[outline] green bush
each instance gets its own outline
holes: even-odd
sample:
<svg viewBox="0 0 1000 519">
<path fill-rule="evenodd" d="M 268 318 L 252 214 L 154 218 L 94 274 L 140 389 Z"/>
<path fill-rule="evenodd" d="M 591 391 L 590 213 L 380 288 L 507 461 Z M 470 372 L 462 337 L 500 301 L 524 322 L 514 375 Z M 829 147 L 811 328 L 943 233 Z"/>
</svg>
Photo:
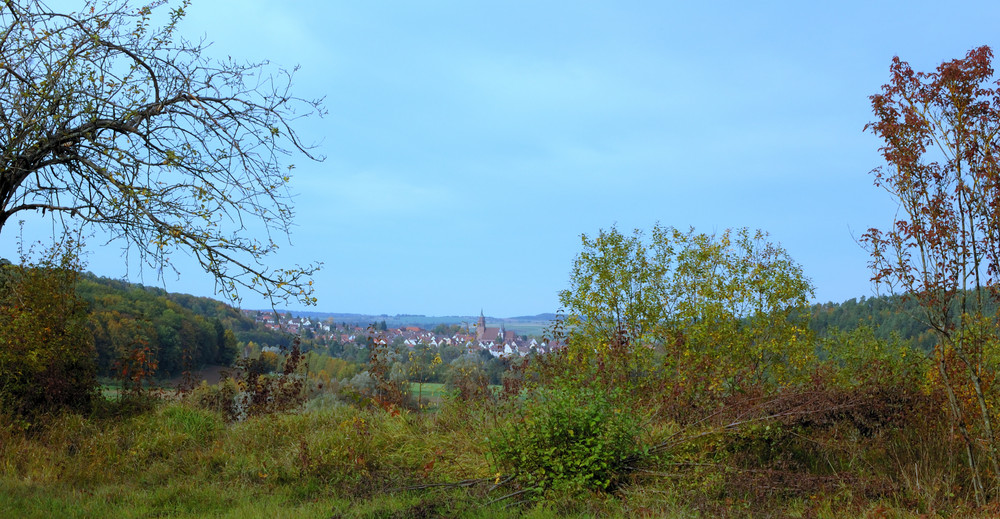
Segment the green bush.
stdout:
<svg viewBox="0 0 1000 519">
<path fill-rule="evenodd" d="M 838 387 L 850 388 L 858 386 L 887 387 L 891 386 L 916 389 L 926 382 L 928 371 L 933 368 L 931 357 L 920 351 L 914 349 L 897 335 L 893 335 L 888 339 L 878 338 L 876 329 L 865 323 L 850 331 L 841 331 L 835 328 L 829 331 L 829 337 L 820 341 L 818 349 L 831 375 L 830 383 Z"/>
<path fill-rule="evenodd" d="M 608 490 L 616 486 L 625 470 L 628 458 L 641 452 L 638 442 L 639 422 L 634 412 L 616 406 L 614 396 L 587 389 L 541 388 L 525 394 L 512 415 L 518 417 L 501 424 L 490 438 L 490 448 L 498 469 L 514 476 L 527 492 L 535 497 L 543 496 L 552 491 Z"/>
</svg>

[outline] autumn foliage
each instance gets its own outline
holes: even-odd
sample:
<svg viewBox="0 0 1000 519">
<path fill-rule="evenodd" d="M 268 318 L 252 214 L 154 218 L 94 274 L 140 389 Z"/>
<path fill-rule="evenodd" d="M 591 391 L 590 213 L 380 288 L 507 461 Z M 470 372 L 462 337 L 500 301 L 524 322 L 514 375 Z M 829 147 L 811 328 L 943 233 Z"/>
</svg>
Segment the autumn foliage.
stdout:
<svg viewBox="0 0 1000 519">
<path fill-rule="evenodd" d="M 27 253 L 22 254 L 21 264 L 0 264 L 0 411 L 29 423 L 41 414 L 69 409 L 88 410 L 95 396 L 97 386 L 94 341 L 86 325 L 86 307 L 75 295 L 75 285 L 80 266 L 75 255 L 75 242 L 68 241 L 43 254 L 36 264 L 31 263 Z"/>
<path fill-rule="evenodd" d="M 813 287 L 800 268 L 779 245 L 769 242 L 766 233 L 743 228 L 710 235 L 656 225 L 647 239 L 641 230 L 626 236 L 615 228 L 601 231 L 596 237 L 583 236 L 583 249 L 574 262 L 569 288 L 559 295 L 567 311 L 568 345 L 563 355 L 597 367 L 602 374 L 611 368 L 618 373 L 617 385 L 628 386 L 629 380 L 673 388 L 672 398 L 702 400 L 735 391 L 778 387 L 802 378 L 813 359 L 806 306 Z"/>
<path fill-rule="evenodd" d="M 880 149 L 887 164 L 874 170 L 875 183 L 899 200 L 900 212 L 888 230 L 870 229 L 862 238 L 872 255 L 873 279 L 881 286 L 917 299 L 921 306 L 920 318 L 938 337 L 934 353 L 937 368 L 931 381 L 945 392 L 951 420 L 964 441 L 966 461 L 978 501 L 994 498 L 1000 493 L 1000 453 L 998 449 L 996 400 L 1000 395 L 994 376 L 1000 357 L 997 316 L 988 312 L 985 299 L 1000 295 L 1000 168 L 998 149 L 1000 133 L 1000 85 L 994 79 L 991 48 L 984 46 L 970 51 L 965 58 L 944 62 L 933 72 L 917 72 L 897 57 L 892 61 L 890 82 L 871 98 L 875 120 L 865 127 L 884 141 Z"/>
</svg>

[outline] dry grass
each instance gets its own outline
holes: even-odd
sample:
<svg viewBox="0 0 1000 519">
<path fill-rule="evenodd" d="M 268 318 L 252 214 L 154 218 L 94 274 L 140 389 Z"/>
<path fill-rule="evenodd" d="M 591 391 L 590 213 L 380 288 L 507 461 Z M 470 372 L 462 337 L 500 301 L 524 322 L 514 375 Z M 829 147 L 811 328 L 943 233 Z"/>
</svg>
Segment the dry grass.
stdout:
<svg viewBox="0 0 1000 519">
<path fill-rule="evenodd" d="M 490 400 L 473 402 L 445 399 L 437 411 L 421 413 L 396 409 L 358 408 L 325 398 L 312 401 L 303 412 L 266 415 L 231 424 L 220 414 L 183 401 L 158 401 L 148 410 L 100 413 L 92 418 L 68 413 L 27 434 L 9 425 L 0 426 L 0 510 L 10 517 L 435 517 L 784 517 L 827 518 L 992 517 L 996 510 L 971 508 L 963 489 L 962 463 L 945 427 L 921 427 L 909 422 L 879 424 L 868 415 L 863 434 L 851 413 L 810 414 L 808 419 L 748 420 L 745 426 L 720 429 L 721 418 L 683 425 L 664 419 L 647 420 L 641 442 L 648 446 L 666 446 L 634 462 L 623 484 L 614 493 L 550 494 L 543 502 L 514 505 L 514 499 L 489 504 L 513 489 L 497 486 L 500 476 L 489 460 L 487 435 L 505 417 Z M 865 399 L 867 411 L 876 404 Z"/>
</svg>

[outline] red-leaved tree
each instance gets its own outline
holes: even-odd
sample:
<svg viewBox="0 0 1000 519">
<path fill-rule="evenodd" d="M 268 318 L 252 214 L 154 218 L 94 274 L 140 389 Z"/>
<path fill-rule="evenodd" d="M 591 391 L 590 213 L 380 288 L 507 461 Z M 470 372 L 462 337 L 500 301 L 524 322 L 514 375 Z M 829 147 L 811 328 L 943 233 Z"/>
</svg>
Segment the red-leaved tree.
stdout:
<svg viewBox="0 0 1000 519">
<path fill-rule="evenodd" d="M 916 298 L 922 309 L 920 317 L 939 337 L 935 352 L 937 382 L 945 392 L 951 417 L 963 439 L 977 501 L 996 496 L 1000 486 L 1000 463 L 996 438 L 998 388 L 993 380 L 1000 353 L 996 316 L 989 312 L 986 299 L 998 295 L 1000 276 L 1000 167 L 997 148 L 1000 134 L 1000 83 L 995 82 L 991 48 L 983 46 L 970 51 L 965 58 L 941 63 L 934 72 L 917 72 L 897 57 L 892 60 L 890 81 L 871 100 L 875 119 L 864 127 L 884 141 L 880 149 L 887 164 L 873 170 L 876 185 L 885 189 L 898 200 L 900 209 L 892 226 L 885 230 L 869 229 L 861 240 L 872 255 L 873 279 L 881 287 Z"/>
</svg>

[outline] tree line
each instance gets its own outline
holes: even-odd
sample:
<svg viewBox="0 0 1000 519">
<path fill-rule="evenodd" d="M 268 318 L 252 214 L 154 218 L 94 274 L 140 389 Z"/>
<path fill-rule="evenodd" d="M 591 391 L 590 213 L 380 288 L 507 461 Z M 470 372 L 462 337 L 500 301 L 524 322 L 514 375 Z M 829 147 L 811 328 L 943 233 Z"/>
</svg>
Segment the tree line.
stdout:
<svg viewBox="0 0 1000 519">
<path fill-rule="evenodd" d="M 260 346 L 290 347 L 293 339 L 289 334 L 265 329 L 228 304 L 209 298 L 168 292 L 163 289 L 114 280 L 85 273 L 80 275 L 74 293 L 87 307 L 87 329 L 93 335 L 98 373 L 103 376 L 115 376 L 116 362 L 136 348 L 147 348 L 158 366 L 154 375 L 163 378 L 175 377 L 186 370 L 195 370 L 207 365 L 231 365 L 246 344 L 252 342 Z"/>
</svg>

